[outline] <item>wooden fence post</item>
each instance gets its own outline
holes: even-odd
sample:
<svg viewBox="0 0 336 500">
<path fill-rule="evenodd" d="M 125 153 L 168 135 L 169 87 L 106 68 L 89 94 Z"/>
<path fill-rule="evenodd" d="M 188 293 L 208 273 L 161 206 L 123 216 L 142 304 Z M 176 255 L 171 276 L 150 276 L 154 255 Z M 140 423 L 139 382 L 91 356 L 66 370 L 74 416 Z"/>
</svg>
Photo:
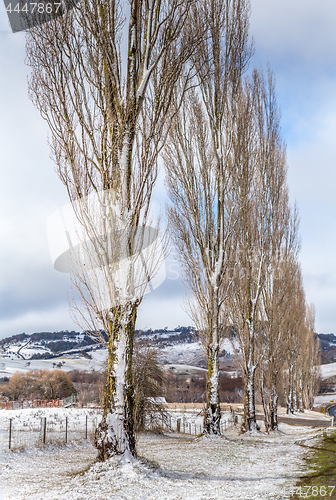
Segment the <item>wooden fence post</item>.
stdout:
<svg viewBox="0 0 336 500">
<path fill-rule="evenodd" d="M 42 427 L 41 431 L 42 437 L 42 443 L 45 444 L 46 442 L 46 417 L 42 417 Z"/>
<path fill-rule="evenodd" d="M 9 450 L 11 449 L 11 445 L 12 433 L 12 419 L 9 419 Z"/>
<path fill-rule="evenodd" d="M 85 434 L 85 438 L 87 441 L 88 431 L 88 417 L 86 414 L 86 421 Z"/>
<path fill-rule="evenodd" d="M 66 415 L 66 419 L 65 432 L 65 443 L 67 443 L 68 437 L 68 418 Z"/>
</svg>

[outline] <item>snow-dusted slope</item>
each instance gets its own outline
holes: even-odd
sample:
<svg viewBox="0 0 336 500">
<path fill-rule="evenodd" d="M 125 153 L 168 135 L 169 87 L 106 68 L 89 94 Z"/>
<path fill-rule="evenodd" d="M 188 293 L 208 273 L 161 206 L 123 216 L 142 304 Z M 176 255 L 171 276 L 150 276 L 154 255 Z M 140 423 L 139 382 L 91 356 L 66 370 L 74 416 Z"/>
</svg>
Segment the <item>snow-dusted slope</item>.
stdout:
<svg viewBox="0 0 336 500">
<path fill-rule="evenodd" d="M 44 339 L 34 340 L 28 336 L 19 341 L 14 337 L 0 347 L 0 377 L 9 376 L 16 371 L 24 371 L 44 368 L 52 369 L 61 365 L 63 370 L 68 371 L 76 369 L 81 370 L 100 370 L 107 356 L 106 349 L 96 344 L 79 346 L 87 338 L 83 334 L 72 332 L 65 332 L 61 339 L 65 347 L 56 356 L 49 347 L 53 343 Z M 206 366 L 205 355 L 200 343 L 196 341 L 194 331 L 189 327 L 179 327 L 174 330 L 162 330 L 137 332 L 136 341 L 144 341 L 148 344 L 157 348 L 160 363 L 167 365 L 179 365 L 183 364 L 202 367 Z M 226 356 L 231 356 L 235 353 L 231 343 L 226 337 L 221 346 L 220 360 L 224 360 Z M 325 379 L 336 375 L 336 363 L 321 365 L 322 378 Z M 55 356 L 50 359 L 31 359 L 35 354 Z M 78 347 L 70 348 L 76 342 Z"/>
<path fill-rule="evenodd" d="M 77 369 L 89 371 L 94 370 L 100 370 L 107 357 L 106 349 L 96 344 L 86 345 L 90 340 L 88 336 L 74 332 L 49 332 L 29 336 L 24 334 L 17 335 L 0 342 L 0 377 L 10 376 L 16 371 L 27 371 L 37 369 L 51 369 L 60 367 L 66 371 Z M 179 327 L 170 331 L 166 329 L 152 331 L 136 332 L 136 340 L 157 348 L 160 364 L 185 364 L 195 366 L 206 366 L 204 351 L 193 329 L 189 327 Z M 229 339 L 224 339 L 221 346 L 220 359 L 232 355 L 234 351 Z M 55 344 L 57 344 L 57 352 L 55 352 Z M 51 359 L 35 359 L 42 357 Z"/>
<path fill-rule="evenodd" d="M 159 359 L 162 364 L 190 364 L 198 366 L 201 362 L 205 360 L 205 355 L 200 342 L 194 342 L 187 343 L 173 343 L 170 345 L 168 345 L 158 349 Z M 232 345 L 229 339 L 224 339 L 221 346 L 221 353 L 232 355 L 234 352 Z"/>
<path fill-rule="evenodd" d="M 326 379 L 336 375 L 336 363 L 331 363 L 327 364 L 321 365 L 321 371 L 322 379 Z"/>
<path fill-rule="evenodd" d="M 106 348 L 90 352 L 92 359 L 83 358 L 78 355 L 61 356 L 56 358 L 39 360 L 33 360 L 29 361 L 21 359 L 0 358 L 0 378 L 7 376 L 8 377 L 17 371 L 25 372 L 37 369 L 47 369 L 51 370 L 55 368 L 61 367 L 63 371 L 80 370 L 90 371 L 93 370 L 101 370 L 102 364 L 107 357 L 107 353 Z"/>
<path fill-rule="evenodd" d="M 289 498 L 290 491 L 303 470 L 303 458 L 309 451 L 301 444 L 315 445 L 319 430 L 290 426 L 280 424 L 281 433 L 272 435 L 239 436 L 236 430 L 228 431 L 226 439 L 193 438 L 176 434 L 163 436 L 157 435 L 140 435 L 138 442 L 138 455 L 149 461 L 115 457 L 104 463 L 94 463 L 97 452 L 90 443 L 57 447 L 52 446 L 41 449 L 31 449 L 25 452 L 3 455 L 0 467 L 4 500 L 135 500 L 143 499 L 152 500 L 272 500 Z"/>
</svg>

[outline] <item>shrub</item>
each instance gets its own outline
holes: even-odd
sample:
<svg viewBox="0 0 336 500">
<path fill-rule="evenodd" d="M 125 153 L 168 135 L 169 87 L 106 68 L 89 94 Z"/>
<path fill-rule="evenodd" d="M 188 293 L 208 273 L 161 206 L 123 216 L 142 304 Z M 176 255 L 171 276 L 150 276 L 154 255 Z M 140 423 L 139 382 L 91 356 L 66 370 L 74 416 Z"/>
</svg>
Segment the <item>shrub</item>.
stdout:
<svg viewBox="0 0 336 500">
<path fill-rule="evenodd" d="M 36 370 L 25 373 L 15 372 L 7 384 L 0 386 L 0 393 L 9 400 L 30 399 L 55 399 L 67 397 L 76 392 L 73 384 L 68 374 L 60 370 Z"/>
<path fill-rule="evenodd" d="M 134 348 L 133 369 L 133 378 L 135 398 L 134 401 L 134 414 L 135 430 L 138 431 L 145 429 L 145 423 L 148 418 L 154 427 L 156 423 L 160 427 L 162 421 L 166 420 L 167 415 L 163 406 L 159 399 L 165 395 L 166 378 L 164 372 L 158 362 L 156 349 L 136 343 Z"/>
</svg>

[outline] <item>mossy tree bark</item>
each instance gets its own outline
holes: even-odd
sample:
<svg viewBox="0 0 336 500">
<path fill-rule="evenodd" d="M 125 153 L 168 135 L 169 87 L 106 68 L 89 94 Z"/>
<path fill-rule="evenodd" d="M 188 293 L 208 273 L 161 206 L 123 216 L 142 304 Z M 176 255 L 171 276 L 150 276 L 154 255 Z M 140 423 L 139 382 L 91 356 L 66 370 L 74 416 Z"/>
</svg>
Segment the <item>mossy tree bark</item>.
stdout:
<svg viewBox="0 0 336 500">
<path fill-rule="evenodd" d="M 271 387 L 270 408 L 270 426 L 271 430 L 276 431 L 278 430 L 278 401 L 277 384 L 276 375 L 274 372 L 271 378 Z"/>
<path fill-rule="evenodd" d="M 220 406 L 219 381 L 219 347 L 218 322 L 218 314 L 214 314 L 214 323 L 211 334 L 212 333 L 208 347 L 207 354 L 208 361 L 207 384 L 207 392 L 206 409 L 204 417 L 204 433 L 208 435 L 221 435 L 220 426 L 221 413 Z"/>
<path fill-rule="evenodd" d="M 271 426 L 270 421 L 270 417 L 267 405 L 265 386 L 264 380 L 265 378 L 264 368 L 262 364 L 261 363 L 260 376 L 260 391 L 262 402 L 264 413 L 264 423 L 266 432 L 268 432 Z"/>
<path fill-rule="evenodd" d="M 260 429 L 256 421 L 255 404 L 255 372 L 256 366 L 251 364 L 248 368 L 245 379 L 245 392 L 244 415 L 244 432 L 256 431 Z"/>
<path fill-rule="evenodd" d="M 256 334 L 254 325 L 255 307 L 257 301 L 256 297 L 255 300 L 251 300 L 250 310 L 248 324 L 248 345 L 245 354 L 244 374 L 245 384 L 244 418 L 242 428 L 242 432 L 260 431 L 256 421 L 255 400 L 255 378 L 257 365 L 255 352 Z M 259 363 L 260 361 L 260 352 L 259 354 Z"/>
<path fill-rule="evenodd" d="M 108 365 L 104 404 L 104 411 L 103 418 L 95 432 L 95 445 L 99 452 L 98 459 L 103 461 L 117 454 L 129 453 L 134 456 L 136 455 L 134 429 L 134 390 L 132 378 L 132 361 L 134 334 L 138 303 L 130 302 L 124 306 L 118 306 L 112 309 L 110 325 L 108 351 Z"/>
</svg>

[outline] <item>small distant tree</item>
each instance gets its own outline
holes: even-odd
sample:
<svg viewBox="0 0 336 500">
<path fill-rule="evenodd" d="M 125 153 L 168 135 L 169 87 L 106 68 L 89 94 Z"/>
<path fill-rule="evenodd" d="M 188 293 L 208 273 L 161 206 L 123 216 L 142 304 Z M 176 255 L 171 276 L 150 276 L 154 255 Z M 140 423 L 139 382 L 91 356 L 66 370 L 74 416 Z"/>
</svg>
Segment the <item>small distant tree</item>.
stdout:
<svg viewBox="0 0 336 500">
<path fill-rule="evenodd" d="M 27 385 L 27 381 L 25 375 L 19 372 L 15 372 L 10 378 L 8 383 L 0 387 L 1 392 L 4 397 L 10 400 L 17 400 L 21 398 L 23 394 L 26 394 Z"/>
<path fill-rule="evenodd" d="M 77 400 L 79 404 L 83 407 L 89 403 L 95 403 L 97 406 L 100 402 L 100 396 L 101 386 L 104 380 L 104 376 L 101 371 L 93 371 L 89 372 L 77 370 L 72 371 L 67 373 L 74 385 L 77 392 Z"/>
<path fill-rule="evenodd" d="M 26 373 L 22 373 L 18 372 L 14 373 L 7 384 L 1 387 L 0 391 L 2 392 L 3 396 L 13 401 L 21 399 L 55 399 L 67 397 L 76 392 L 76 390 L 68 374 L 60 370 L 55 370 L 51 371 L 47 370 L 36 370 Z"/>
<path fill-rule="evenodd" d="M 315 333 L 315 309 L 313 304 L 306 306 L 305 322 L 304 322 L 302 330 L 302 340 L 300 343 L 300 350 L 298 360 L 297 374 L 298 394 L 298 408 L 301 413 L 306 409 L 313 409 L 314 397 L 319 393 L 320 379 L 320 368 L 321 360 L 319 339 Z"/>
<path fill-rule="evenodd" d="M 285 359 L 283 372 L 284 388 L 284 395 L 288 414 L 292 414 L 298 410 L 298 385 L 297 380 L 299 355 L 304 341 L 303 334 L 305 318 L 305 295 L 303 285 L 301 268 L 298 262 L 293 262 L 290 269 L 290 272 L 287 278 L 291 285 L 287 311 L 286 312 L 286 322 L 285 326 L 286 330 L 285 351 Z"/>
<path fill-rule="evenodd" d="M 41 371 L 37 371 L 35 374 L 37 379 L 41 376 L 41 383 L 43 387 L 44 391 L 44 395 L 45 399 L 54 399 L 67 397 L 71 395 L 76 392 L 73 384 L 68 374 L 61 370 L 54 370 L 50 372 L 46 370 Z"/>
<path fill-rule="evenodd" d="M 134 406 L 135 431 L 145 430 L 145 422 L 149 420 L 152 424 L 161 426 L 163 421 L 165 421 L 167 416 L 164 407 L 158 398 L 165 397 L 166 376 L 162 368 L 158 362 L 156 349 L 141 344 L 135 346 L 133 365 L 133 379 L 135 393 Z"/>
</svg>

